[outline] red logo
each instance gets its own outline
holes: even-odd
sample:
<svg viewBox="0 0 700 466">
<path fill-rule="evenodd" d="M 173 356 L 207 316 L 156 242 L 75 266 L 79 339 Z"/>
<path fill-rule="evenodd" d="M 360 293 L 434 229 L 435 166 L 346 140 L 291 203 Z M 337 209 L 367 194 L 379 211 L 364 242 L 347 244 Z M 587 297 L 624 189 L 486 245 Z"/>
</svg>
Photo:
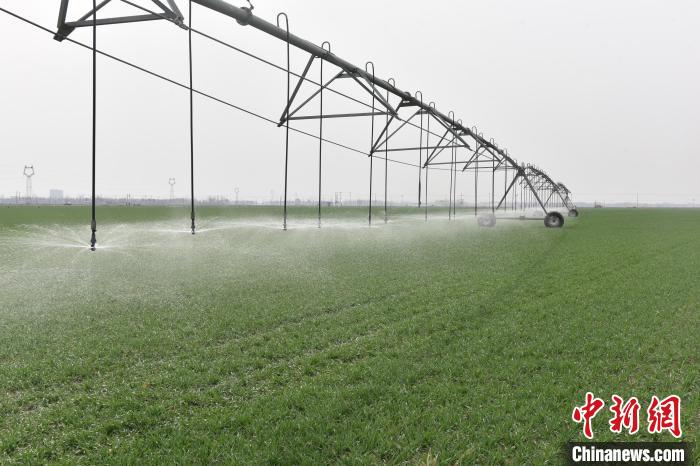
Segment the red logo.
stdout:
<svg viewBox="0 0 700 466">
<path fill-rule="evenodd" d="M 602 399 L 596 398 L 594 396 L 590 391 L 586 395 L 586 403 L 582 406 L 575 407 L 572 414 L 572 418 L 575 422 L 579 423 L 583 422 L 583 432 L 587 439 L 593 439 L 592 420 L 603 407 L 605 404 Z"/>
<path fill-rule="evenodd" d="M 671 395 L 661 400 L 656 396 L 652 396 L 647 412 L 648 427 L 647 431 L 652 434 L 667 431 L 676 438 L 680 438 L 682 434 L 681 423 L 681 398 L 675 395 Z M 612 395 L 612 404 L 608 410 L 614 415 L 608 422 L 611 432 L 620 434 L 625 430 L 632 435 L 636 434 L 639 430 L 639 415 L 641 408 L 640 403 L 636 397 L 631 397 L 626 401 L 618 395 Z M 592 421 L 605 405 L 603 400 L 594 396 L 592 392 L 586 392 L 585 403 L 581 406 L 576 406 L 572 413 L 573 421 L 583 425 L 583 433 L 586 438 L 593 439 L 594 435 Z"/>
<path fill-rule="evenodd" d="M 627 402 L 623 404 L 623 399 L 617 395 L 613 395 L 612 398 L 613 404 L 610 408 L 610 410 L 615 416 L 609 421 L 610 429 L 613 433 L 621 433 L 623 428 L 627 429 L 630 434 L 636 434 L 639 429 L 639 417 L 640 405 L 636 397 L 631 397 Z"/>
<path fill-rule="evenodd" d="M 653 396 L 651 403 L 647 411 L 649 427 L 648 428 L 649 433 L 660 433 L 666 429 L 676 438 L 680 438 L 682 434 L 680 423 L 680 419 L 681 399 L 675 395 L 671 395 L 660 401 L 657 396 Z"/>
</svg>

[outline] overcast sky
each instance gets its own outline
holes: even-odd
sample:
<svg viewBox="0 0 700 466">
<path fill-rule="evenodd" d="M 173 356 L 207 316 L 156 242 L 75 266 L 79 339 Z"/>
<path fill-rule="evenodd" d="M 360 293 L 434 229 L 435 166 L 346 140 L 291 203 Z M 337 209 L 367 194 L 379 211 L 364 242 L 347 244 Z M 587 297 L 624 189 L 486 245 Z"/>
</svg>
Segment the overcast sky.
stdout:
<svg viewBox="0 0 700 466">
<path fill-rule="evenodd" d="M 633 200 L 637 192 L 643 202 L 687 202 L 700 197 L 700 130 L 700 29 L 700 2 L 693 0 L 568 0 L 386 1 L 256 0 L 255 14 L 274 23 L 278 11 L 288 12 L 292 32 L 315 43 L 330 40 L 335 54 L 359 66 L 372 59 L 380 78 L 394 77 L 400 89 L 418 91 L 445 113 L 449 111 L 507 149 L 514 158 L 540 166 L 570 187 L 576 200 Z M 44 195 L 53 187 L 71 194 L 88 194 L 90 189 L 91 53 L 72 44 L 55 42 L 50 36 L 0 12 L 2 74 L 0 78 L 0 195 L 7 197 L 24 190 L 23 165 L 35 165 L 35 194 Z M 99 62 L 98 135 L 98 194 L 168 197 L 168 178 L 175 177 L 177 195 L 187 196 L 189 175 L 188 91 L 101 57 Z M 233 198 L 236 187 L 244 199 L 268 199 L 282 194 L 285 130 L 199 96 L 195 100 L 196 196 L 224 195 Z M 194 37 L 195 87 L 276 120 L 285 106 L 285 74 L 198 36 Z M 99 48 L 186 84 L 187 80 L 187 32 L 169 23 L 162 21 L 99 28 Z M 285 62 L 285 44 L 195 4 L 193 26 L 281 65 Z M 369 162 L 365 156 L 331 146 L 324 147 L 324 198 L 340 191 L 367 198 Z M 305 136 L 292 135 L 290 157 L 290 197 L 312 198 L 317 190 L 318 144 Z M 59 0 L 0 0 L 1 6 L 55 29 Z M 327 122 L 326 137 L 366 151 L 370 140 L 369 119 L 345 123 Z M 389 198 L 415 199 L 418 172 L 414 167 L 389 165 Z M 448 176 L 435 172 L 430 197 L 447 196 Z M 460 176 L 457 190 L 467 199 L 473 197 L 473 177 Z M 375 161 L 375 193 L 383 196 L 384 164 Z M 328 96 L 325 112 L 359 109 Z M 72 0 L 71 20 L 87 11 L 92 1 Z M 116 0 L 101 16 L 135 11 Z M 292 66 L 299 73 L 308 57 L 295 52 Z M 89 43 L 91 30 L 78 30 L 70 37 Z M 401 160 L 417 163 L 418 153 L 394 153 Z M 316 133 L 316 121 L 296 126 Z M 337 89 L 353 93 L 351 83 L 343 82 Z M 320 71 L 315 64 L 310 73 L 317 80 Z M 188 3 L 175 0 L 186 14 Z M 337 71 L 327 64 L 325 76 Z"/>
</svg>

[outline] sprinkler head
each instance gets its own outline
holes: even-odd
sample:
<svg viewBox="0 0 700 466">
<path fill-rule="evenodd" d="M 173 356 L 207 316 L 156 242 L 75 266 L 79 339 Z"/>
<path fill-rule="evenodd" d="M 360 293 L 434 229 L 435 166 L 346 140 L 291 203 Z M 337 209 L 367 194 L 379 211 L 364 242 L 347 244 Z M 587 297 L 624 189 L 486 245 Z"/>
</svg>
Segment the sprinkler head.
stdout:
<svg viewBox="0 0 700 466">
<path fill-rule="evenodd" d="M 90 249 L 91 251 L 95 251 L 96 249 L 96 236 L 95 231 L 93 231 L 91 237 L 90 245 Z"/>
</svg>

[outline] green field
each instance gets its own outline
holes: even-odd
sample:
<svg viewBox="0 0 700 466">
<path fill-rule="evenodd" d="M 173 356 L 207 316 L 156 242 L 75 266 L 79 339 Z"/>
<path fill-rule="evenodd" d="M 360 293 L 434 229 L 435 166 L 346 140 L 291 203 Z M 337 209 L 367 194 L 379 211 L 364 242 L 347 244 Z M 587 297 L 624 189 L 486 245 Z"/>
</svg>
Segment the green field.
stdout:
<svg viewBox="0 0 700 466">
<path fill-rule="evenodd" d="M 580 426 L 571 422 L 571 412 L 589 390 L 606 400 L 606 409 L 593 421 L 597 440 L 672 440 L 670 434 L 613 435 L 607 428 L 610 395 L 637 396 L 642 404 L 642 431 L 646 426 L 644 411 L 651 396 L 681 395 L 684 440 L 696 441 L 700 435 L 700 209 L 588 209 L 560 230 L 546 230 L 540 222 L 500 222 L 495 229 L 481 229 L 463 212 L 451 223 L 440 212 L 427 224 L 411 209 L 395 212 L 391 223 L 365 227 L 365 209 L 329 210 L 329 225 L 315 229 L 312 209 L 292 211 L 292 230 L 282 232 L 276 210 L 259 208 L 201 208 L 201 234 L 189 236 L 186 209 L 100 207 L 99 252 L 88 252 L 88 209 L 77 207 L 1 207 L 0 218 L 0 463 L 171 464 L 559 464 L 564 442 L 583 439 Z"/>
</svg>

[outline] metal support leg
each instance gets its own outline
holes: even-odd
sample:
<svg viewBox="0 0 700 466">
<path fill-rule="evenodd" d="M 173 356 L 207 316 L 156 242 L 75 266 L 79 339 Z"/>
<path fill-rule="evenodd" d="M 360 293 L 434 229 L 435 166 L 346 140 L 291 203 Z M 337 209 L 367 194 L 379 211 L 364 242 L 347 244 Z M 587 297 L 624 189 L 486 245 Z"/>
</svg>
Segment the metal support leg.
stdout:
<svg viewBox="0 0 700 466">
<path fill-rule="evenodd" d="M 453 164 L 454 168 L 453 173 L 453 194 L 452 207 L 453 211 L 452 216 L 456 220 L 456 203 L 457 195 L 456 197 L 457 186 L 456 181 L 457 183 L 457 169 L 456 165 L 458 154 L 458 150 L 456 147 L 454 150 L 454 159 Z"/>
<path fill-rule="evenodd" d="M 429 206 L 428 197 L 428 184 L 429 166 L 425 165 L 425 221 L 429 220 L 428 219 L 428 210 Z M 431 118 L 429 117 L 427 120 L 427 122 L 426 146 L 430 148 L 430 122 Z M 426 162 L 428 157 L 428 148 L 426 151 Z"/>
<path fill-rule="evenodd" d="M 491 205 L 492 213 L 495 213 L 495 170 L 496 172 L 495 164 L 495 160 L 496 159 L 492 158 L 492 179 L 491 200 Z"/>
<path fill-rule="evenodd" d="M 93 0 L 93 20 L 92 29 L 93 35 L 92 58 L 92 83 L 93 87 L 92 98 L 92 185 L 91 208 L 91 237 L 90 246 L 93 252 L 96 248 L 96 233 L 97 229 L 96 216 L 96 103 L 97 81 L 97 21 L 96 0 Z"/>
<path fill-rule="evenodd" d="M 421 196 L 422 188 L 421 184 L 422 174 L 422 153 L 423 131 L 423 122 L 424 116 L 422 110 L 420 113 L 420 126 L 419 149 L 418 177 L 418 207 L 420 210 L 421 204 Z M 422 108 L 423 102 L 423 97 L 421 91 L 416 91 L 416 98 L 420 93 L 420 98 L 421 106 Z"/>
<path fill-rule="evenodd" d="M 194 96 L 193 87 L 193 63 L 192 40 L 192 0 L 189 1 L 188 29 L 189 57 L 189 93 L 190 127 L 190 154 L 191 182 L 191 232 L 193 236 L 196 232 L 195 211 L 194 182 L 194 133 L 193 110 L 193 100 Z"/>
<path fill-rule="evenodd" d="M 321 205 L 322 201 L 322 159 L 323 137 L 323 92 L 321 92 L 320 97 L 320 113 L 321 117 L 319 120 L 319 161 L 318 184 L 318 228 L 321 228 L 322 214 L 322 209 Z M 321 81 L 319 82 L 323 82 L 323 60 L 321 59 L 320 65 Z"/>
<path fill-rule="evenodd" d="M 387 139 L 385 146 L 385 152 L 384 150 L 385 158 L 385 166 L 384 189 L 384 223 L 388 223 L 388 152 L 389 148 Z M 390 118 L 387 112 L 386 119 L 386 131 L 389 132 Z M 389 91 L 387 91 L 387 96 L 386 100 L 389 101 Z M 390 78 L 389 83 L 393 80 Z"/>
<path fill-rule="evenodd" d="M 507 190 L 508 174 L 508 164 L 506 161 L 505 165 L 504 184 L 504 198 L 507 194 Z M 507 203 L 508 205 L 507 201 L 504 207 L 504 210 L 507 211 Z M 500 207 L 500 202 L 499 205 Z"/>
<path fill-rule="evenodd" d="M 478 216 L 478 175 L 479 171 L 478 167 L 478 163 L 477 161 L 477 165 L 474 171 L 475 175 L 475 195 L 474 212 L 474 216 Z"/>
<path fill-rule="evenodd" d="M 448 219 L 451 220 L 452 218 L 452 204 L 453 194 L 452 196 L 453 190 L 453 175 L 455 155 L 455 150 L 453 146 L 451 149 L 450 179 L 449 191 L 448 214 Z M 454 143 L 454 138 L 453 136 L 451 145 L 455 144 Z"/>
<path fill-rule="evenodd" d="M 288 173 L 289 151 L 289 118 L 285 118 L 285 125 L 286 132 L 285 141 L 285 157 L 284 180 L 284 195 L 283 218 L 283 230 L 287 231 L 288 209 L 287 211 L 288 191 Z M 277 25 L 279 28 L 281 16 L 285 18 L 286 39 L 287 53 L 287 102 L 290 103 L 291 91 L 291 64 L 289 35 L 289 21 L 287 15 L 284 13 L 279 13 L 277 17 Z"/>
<path fill-rule="evenodd" d="M 323 101 L 323 87 L 320 87 L 320 108 L 319 129 L 319 161 L 318 184 L 318 228 L 321 228 L 322 220 L 322 162 L 323 140 L 323 114 L 324 110 Z M 323 86 L 323 69 L 324 60 L 321 57 L 320 62 L 320 79 L 319 83 Z M 330 43 L 324 42 L 321 47 L 325 49 L 325 46 L 328 45 L 328 49 L 330 52 Z"/>
<path fill-rule="evenodd" d="M 367 68 L 371 63 L 372 71 L 372 107 L 371 126 L 370 149 L 374 143 L 375 107 L 376 105 L 376 90 L 374 86 L 375 73 L 374 68 L 374 64 L 371 62 L 366 62 L 365 69 L 367 72 Z M 373 164 L 374 154 L 371 148 L 369 157 L 370 161 L 369 184 L 369 197 L 368 220 L 369 227 L 372 223 L 372 206 Z"/>
</svg>

